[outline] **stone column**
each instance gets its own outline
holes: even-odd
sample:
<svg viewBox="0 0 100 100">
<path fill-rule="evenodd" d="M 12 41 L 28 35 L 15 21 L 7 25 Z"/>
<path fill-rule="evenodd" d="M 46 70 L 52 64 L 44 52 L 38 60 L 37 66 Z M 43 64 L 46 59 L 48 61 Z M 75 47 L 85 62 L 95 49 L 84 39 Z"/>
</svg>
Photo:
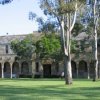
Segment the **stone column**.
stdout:
<svg viewBox="0 0 100 100">
<path fill-rule="evenodd" d="M 28 63 L 29 69 L 29 73 L 28 74 L 32 75 L 32 61 L 29 61 Z"/>
<path fill-rule="evenodd" d="M 79 75 L 79 71 L 78 73 L 79 64 L 80 63 L 76 62 L 76 75 L 78 79 Z"/>
<path fill-rule="evenodd" d="M 98 78 L 100 78 L 100 59 L 98 62 Z"/>
<path fill-rule="evenodd" d="M 35 68 L 36 66 L 35 61 L 32 61 L 32 75 L 33 79 L 35 75 Z"/>
<path fill-rule="evenodd" d="M 12 67 L 13 63 L 11 61 L 10 66 L 10 77 L 12 80 Z"/>
<path fill-rule="evenodd" d="M 2 78 L 4 78 L 4 63 L 1 63 L 2 74 Z"/>
<path fill-rule="evenodd" d="M 43 66 L 41 61 L 39 61 L 39 69 L 40 77 L 43 78 Z"/>
<path fill-rule="evenodd" d="M 87 78 L 90 79 L 90 64 L 91 63 L 87 62 Z"/>
<path fill-rule="evenodd" d="M 21 74 L 21 62 L 19 62 L 19 74 Z"/>
</svg>

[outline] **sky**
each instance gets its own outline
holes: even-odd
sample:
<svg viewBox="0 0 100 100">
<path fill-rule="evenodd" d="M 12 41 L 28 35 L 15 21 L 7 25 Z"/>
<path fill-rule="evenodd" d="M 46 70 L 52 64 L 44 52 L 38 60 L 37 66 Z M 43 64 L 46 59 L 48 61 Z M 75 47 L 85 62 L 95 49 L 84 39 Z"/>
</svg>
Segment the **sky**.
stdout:
<svg viewBox="0 0 100 100">
<path fill-rule="evenodd" d="M 39 0 L 13 0 L 13 2 L 9 4 L 4 5 L 0 5 L 0 36 L 6 35 L 8 33 L 9 35 L 24 34 L 32 33 L 33 31 L 37 31 L 38 29 L 38 24 L 34 21 L 30 21 L 29 18 L 29 12 L 31 11 L 35 13 L 40 17 L 44 17 L 43 12 L 39 7 Z"/>
</svg>

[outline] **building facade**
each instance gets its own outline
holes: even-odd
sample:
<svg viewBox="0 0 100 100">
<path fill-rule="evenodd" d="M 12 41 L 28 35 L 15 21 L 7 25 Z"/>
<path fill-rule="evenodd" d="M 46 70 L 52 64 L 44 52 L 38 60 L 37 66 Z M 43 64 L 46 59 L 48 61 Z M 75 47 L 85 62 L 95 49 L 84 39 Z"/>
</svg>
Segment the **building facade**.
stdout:
<svg viewBox="0 0 100 100">
<path fill-rule="evenodd" d="M 21 40 L 25 38 L 27 36 L 23 35 L 19 35 L 13 36 L 14 35 L 10 36 L 0 36 L 0 77 L 3 78 L 8 78 L 19 77 L 19 76 L 24 74 L 27 75 L 32 75 L 32 71 L 31 66 L 31 64 L 32 66 L 31 61 L 17 60 L 17 55 L 15 54 L 14 53 L 11 49 L 10 46 L 11 41 L 15 40 L 16 39 Z"/>
<path fill-rule="evenodd" d="M 35 54 L 33 54 L 33 58 L 30 60 L 19 60 L 17 59 L 17 55 L 11 50 L 10 45 L 11 41 L 15 40 L 16 39 L 20 40 L 24 39 L 27 35 L 7 35 L 5 36 L 0 36 L 0 77 L 3 78 L 10 78 L 27 77 L 60 77 L 62 72 L 64 72 L 63 62 L 56 63 L 54 60 L 50 59 L 45 59 L 41 61 L 37 58 Z M 72 68 L 72 72 L 73 78 L 91 78 L 93 76 L 94 66 L 92 61 L 91 56 L 88 55 L 83 53 L 80 53 L 80 55 L 76 57 L 75 54 L 72 54 L 72 62 L 71 60 Z M 98 43 L 98 59 L 99 57 L 98 75 L 100 78 L 100 46 Z M 84 38 L 84 36 L 79 36 L 78 35 L 77 40 L 80 39 Z M 89 55 L 88 50 L 92 48 L 89 48 L 86 50 Z"/>
</svg>

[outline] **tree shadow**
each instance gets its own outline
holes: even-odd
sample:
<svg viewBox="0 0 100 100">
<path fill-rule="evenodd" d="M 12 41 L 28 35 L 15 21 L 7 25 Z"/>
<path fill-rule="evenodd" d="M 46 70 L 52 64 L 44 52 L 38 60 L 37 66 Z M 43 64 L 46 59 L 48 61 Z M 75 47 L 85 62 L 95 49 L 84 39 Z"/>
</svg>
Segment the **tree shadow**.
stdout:
<svg viewBox="0 0 100 100">
<path fill-rule="evenodd" d="M 66 99 L 71 100 L 73 99 L 76 100 L 80 99 L 80 100 L 84 99 L 88 99 L 88 100 L 92 99 L 96 100 L 94 99 L 100 99 L 100 87 L 68 87 L 61 84 L 62 85 L 42 85 L 44 86 L 40 85 L 39 86 L 37 85 L 33 86 L 35 87 L 24 87 L 20 86 L 6 85 L 0 85 L 0 97 L 4 97 L 5 99 L 3 100 L 68 100 Z"/>
<path fill-rule="evenodd" d="M 1 80 L 11 82 L 9 81 L 13 81 L 12 80 L 17 82 L 18 80 L 18 82 L 21 81 L 64 81 L 64 79 L 58 78 L 14 78 L 12 79 L 7 78 L 3 79 L 0 79 Z"/>
</svg>

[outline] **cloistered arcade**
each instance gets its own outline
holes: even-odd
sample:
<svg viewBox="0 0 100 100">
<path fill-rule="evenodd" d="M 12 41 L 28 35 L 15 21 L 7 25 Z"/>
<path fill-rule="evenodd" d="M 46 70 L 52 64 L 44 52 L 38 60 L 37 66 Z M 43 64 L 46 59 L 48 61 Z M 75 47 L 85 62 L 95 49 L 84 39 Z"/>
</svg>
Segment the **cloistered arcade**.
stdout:
<svg viewBox="0 0 100 100">
<path fill-rule="evenodd" d="M 21 75 L 30 75 L 31 74 L 29 70 L 30 70 L 29 65 L 29 63 L 25 61 L 21 63 L 17 62 L 15 62 L 11 63 L 13 62 L 8 62 L 0 63 L 0 77 L 3 78 L 17 78 Z"/>
<path fill-rule="evenodd" d="M 60 62 L 57 64 L 54 63 L 56 62 L 48 61 L 50 60 L 42 62 L 38 59 L 34 57 L 34 59 L 29 60 L 25 59 L 27 60 L 20 59 L 22 60 L 16 60 L 17 55 L 11 50 L 10 45 L 11 41 L 17 39 L 23 39 L 28 35 L 12 35 L 10 36 L 1 36 L 0 39 L 0 77 L 3 78 L 14 78 L 27 77 L 31 76 L 29 77 L 36 77 L 34 76 L 41 77 L 60 77 L 62 72 L 64 71 L 64 64 L 61 62 Z M 73 78 L 88 78 L 88 79 L 93 77 L 94 65 L 92 61 L 88 58 L 87 57 L 86 55 L 82 54 L 80 54 L 80 57 L 78 59 L 74 57 L 72 57 L 72 62 L 71 60 L 72 68 L 72 74 Z M 98 61 L 99 59 L 98 68 L 98 75 L 100 78 L 100 45 L 98 45 Z"/>
</svg>

